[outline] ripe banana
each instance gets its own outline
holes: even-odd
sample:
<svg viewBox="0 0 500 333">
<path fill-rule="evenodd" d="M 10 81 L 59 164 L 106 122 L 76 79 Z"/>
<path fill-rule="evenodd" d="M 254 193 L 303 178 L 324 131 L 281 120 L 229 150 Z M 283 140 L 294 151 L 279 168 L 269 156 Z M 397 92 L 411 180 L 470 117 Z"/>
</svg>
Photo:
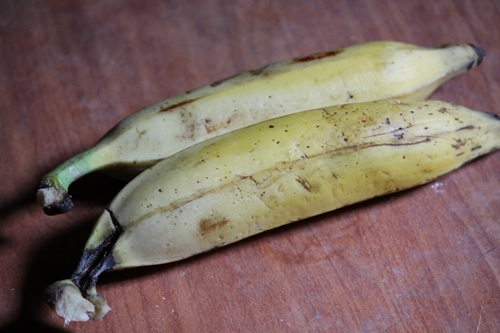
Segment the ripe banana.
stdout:
<svg viewBox="0 0 500 333">
<path fill-rule="evenodd" d="M 232 243 L 261 232 L 371 198 L 427 183 L 477 157 L 500 148 L 500 117 L 439 101 L 408 101 L 386 100 L 337 106 L 297 113 L 270 120 L 222 135 L 190 147 L 161 161 L 138 176 L 122 189 L 98 220 L 87 243 L 80 263 L 71 279 L 54 283 L 47 290 L 48 300 L 55 304 L 56 310 L 66 321 L 100 319 L 109 309 L 105 300 L 97 294 L 95 287 L 98 276 L 104 271 L 173 262 Z"/>
<path fill-rule="evenodd" d="M 269 119 L 304 110 L 339 104 L 408 97 L 425 99 L 439 86 L 448 80 L 478 65 L 484 56 L 484 52 L 471 45 L 463 44 L 448 45 L 433 49 L 395 42 L 382 41 L 357 45 L 285 61 L 243 73 L 166 100 L 146 108 L 125 118 L 109 132 L 92 148 L 71 158 L 43 177 L 37 195 L 37 201 L 43 206 L 46 213 L 50 215 L 67 212 L 73 205 L 67 190 L 71 183 L 86 174 L 96 170 L 116 167 L 127 170 L 134 175 L 162 159 L 197 143 L 233 130 Z"/>
</svg>

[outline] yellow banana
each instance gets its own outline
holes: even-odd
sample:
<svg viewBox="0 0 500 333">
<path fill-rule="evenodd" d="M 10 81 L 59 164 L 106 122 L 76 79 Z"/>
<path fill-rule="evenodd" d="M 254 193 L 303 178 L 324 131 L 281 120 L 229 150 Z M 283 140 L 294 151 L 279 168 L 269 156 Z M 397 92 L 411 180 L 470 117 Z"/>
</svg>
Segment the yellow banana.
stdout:
<svg viewBox="0 0 500 333">
<path fill-rule="evenodd" d="M 232 243 L 261 232 L 371 198 L 427 183 L 477 157 L 500 148 L 500 117 L 439 101 L 408 101 L 386 100 L 337 106 L 297 113 L 259 123 L 197 144 L 163 160 L 133 179 L 115 198 L 98 220 L 89 238 L 79 265 L 71 279 L 57 282 L 48 288 L 47 295 L 60 315 L 68 321 L 102 317 L 109 309 L 104 299 L 96 293 L 96 279 L 102 271 L 173 262 Z"/>
<path fill-rule="evenodd" d="M 135 174 L 162 159 L 197 143 L 227 132 L 269 119 L 304 110 L 339 104 L 408 97 L 425 99 L 439 86 L 448 80 L 480 64 L 484 53 L 473 45 L 455 44 L 433 49 L 395 42 L 382 41 L 357 45 L 282 62 L 246 72 L 169 99 L 148 107 L 124 119 L 108 133 L 92 148 L 71 158 L 43 177 L 37 195 L 37 200 L 48 214 L 56 214 L 68 211 L 72 206 L 71 198 L 68 194 L 69 185 L 81 176 L 96 170 L 115 167 L 127 170 Z"/>
</svg>

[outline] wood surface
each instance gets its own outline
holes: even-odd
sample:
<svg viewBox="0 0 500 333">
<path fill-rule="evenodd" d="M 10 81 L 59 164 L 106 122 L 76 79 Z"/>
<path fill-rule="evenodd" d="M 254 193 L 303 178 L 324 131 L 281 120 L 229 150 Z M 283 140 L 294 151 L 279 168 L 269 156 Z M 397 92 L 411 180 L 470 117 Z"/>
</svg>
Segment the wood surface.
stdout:
<svg viewBox="0 0 500 333">
<path fill-rule="evenodd" d="M 145 106 L 202 85 L 276 61 L 370 40 L 397 40 L 431 47 L 452 42 L 470 42 L 488 51 L 482 66 L 446 84 L 432 97 L 500 115 L 500 0 L 313 1 L 191 0 L 152 1 L 84 0 L 8 1 L 0 1 L 0 180 L 0 331 L 11 332 L 383 332 L 500 332 L 500 152 L 492 153 L 426 186 L 362 203 L 259 235 L 222 249 L 174 264 L 103 274 L 98 287 L 113 309 L 102 321 L 66 325 L 43 300 L 43 289 L 50 283 L 71 276 L 94 221 L 123 184 L 98 173 L 81 179 L 72 188 L 76 207 L 69 214 L 47 217 L 35 202 L 35 192 L 41 176 L 67 158 L 93 145 L 108 129 L 125 116 Z"/>
</svg>

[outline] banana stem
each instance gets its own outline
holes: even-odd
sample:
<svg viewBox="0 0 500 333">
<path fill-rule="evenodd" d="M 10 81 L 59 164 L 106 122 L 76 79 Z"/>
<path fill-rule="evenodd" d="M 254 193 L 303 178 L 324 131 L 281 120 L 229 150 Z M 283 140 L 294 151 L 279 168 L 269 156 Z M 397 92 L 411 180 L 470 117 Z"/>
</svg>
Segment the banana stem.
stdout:
<svg viewBox="0 0 500 333">
<path fill-rule="evenodd" d="M 120 224 L 117 220 L 112 211 L 106 209 L 110 221 L 112 225 L 112 229 L 108 233 L 104 239 L 96 246 L 90 248 L 86 248 L 84 252 L 77 268 L 72 275 L 71 280 L 79 288 L 83 295 L 90 289 L 94 288 L 101 273 L 112 268 L 115 264 L 112 254 L 112 249 L 122 232 L 122 228 Z"/>
<path fill-rule="evenodd" d="M 102 158 L 102 150 L 96 146 L 64 162 L 55 169 L 43 177 L 37 192 L 37 202 L 43 206 L 44 212 L 48 215 L 54 215 L 64 213 L 68 211 L 73 207 L 73 203 L 71 197 L 68 193 L 69 185 L 86 174 L 102 168 L 106 166 L 105 161 L 110 159 Z"/>
</svg>

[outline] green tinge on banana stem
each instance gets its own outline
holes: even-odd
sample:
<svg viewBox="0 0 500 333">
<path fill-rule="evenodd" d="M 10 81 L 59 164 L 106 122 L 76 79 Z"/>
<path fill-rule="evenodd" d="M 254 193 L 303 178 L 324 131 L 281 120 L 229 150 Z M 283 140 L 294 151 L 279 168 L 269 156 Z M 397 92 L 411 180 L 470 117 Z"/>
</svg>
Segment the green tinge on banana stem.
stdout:
<svg viewBox="0 0 500 333">
<path fill-rule="evenodd" d="M 102 153 L 96 151 L 96 147 L 93 147 L 59 165 L 56 169 L 44 176 L 39 186 L 37 193 L 37 202 L 43 207 L 44 211 L 47 215 L 54 215 L 64 213 L 68 211 L 74 206 L 68 191 L 69 185 L 75 181 L 93 170 L 98 170 L 102 168 L 107 164 L 105 159 L 98 159 Z"/>
<path fill-rule="evenodd" d="M 101 139 L 99 143 L 89 150 L 69 159 L 42 179 L 37 195 L 37 200 L 47 215 L 53 215 L 67 212 L 74 206 L 68 193 L 70 184 L 86 174 L 103 169 L 112 171 L 114 176 L 124 170 L 133 172 L 134 176 L 162 159 L 201 141 L 265 120 L 304 110 L 347 103 L 363 102 L 391 98 L 410 98 L 425 99 L 444 83 L 480 64 L 486 53 L 475 46 L 466 44 L 450 44 L 432 49 L 424 48 L 409 44 L 382 41 L 362 44 L 307 56 L 269 65 L 256 70 L 246 72 L 168 99 L 139 111 L 124 119 Z"/>
<path fill-rule="evenodd" d="M 498 116 L 439 101 L 411 101 L 386 100 L 377 102 L 350 104 L 306 111 L 270 120 L 216 137 L 193 146 L 165 159 L 138 176 L 122 189 L 99 218 L 88 240 L 77 268 L 70 279 L 54 283 L 47 290 L 47 298 L 65 320 L 85 320 L 102 317 L 109 309 L 105 300 L 96 293 L 97 278 L 103 271 L 170 263 L 230 244 L 265 231 L 375 197 L 404 190 L 430 182 L 484 154 L 500 149 L 500 120 Z"/>
</svg>

